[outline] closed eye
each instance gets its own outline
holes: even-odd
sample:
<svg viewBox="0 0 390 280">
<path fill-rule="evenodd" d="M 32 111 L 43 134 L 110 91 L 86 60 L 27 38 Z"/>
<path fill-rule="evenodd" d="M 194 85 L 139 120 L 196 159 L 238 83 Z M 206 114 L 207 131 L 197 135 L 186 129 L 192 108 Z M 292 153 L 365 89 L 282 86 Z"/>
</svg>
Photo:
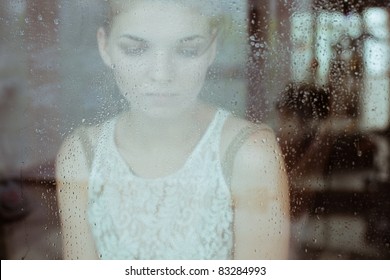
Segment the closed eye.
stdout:
<svg viewBox="0 0 390 280">
<path fill-rule="evenodd" d="M 185 38 L 181 40 L 177 49 L 177 53 L 178 53 L 184 57 L 191 58 L 199 57 L 199 56 L 203 55 L 212 44 L 216 37 L 216 34 L 214 34 L 209 38 L 205 38 L 207 37 L 197 35 Z"/>
<path fill-rule="evenodd" d="M 177 51 L 178 54 L 184 57 L 192 58 L 200 56 L 203 52 L 202 51 L 203 48 L 197 47 L 192 47 L 194 48 L 188 47 L 190 48 L 178 48 Z"/>
<path fill-rule="evenodd" d="M 120 48 L 125 55 L 134 56 L 139 56 L 143 54 L 147 51 L 148 47 L 146 46 L 121 46 Z"/>
<path fill-rule="evenodd" d="M 121 42 L 119 46 L 122 51 L 125 55 L 134 56 L 139 56 L 146 52 L 149 47 L 147 43 L 144 39 L 134 36 L 126 34 L 119 37 L 125 39 L 125 41 Z"/>
</svg>

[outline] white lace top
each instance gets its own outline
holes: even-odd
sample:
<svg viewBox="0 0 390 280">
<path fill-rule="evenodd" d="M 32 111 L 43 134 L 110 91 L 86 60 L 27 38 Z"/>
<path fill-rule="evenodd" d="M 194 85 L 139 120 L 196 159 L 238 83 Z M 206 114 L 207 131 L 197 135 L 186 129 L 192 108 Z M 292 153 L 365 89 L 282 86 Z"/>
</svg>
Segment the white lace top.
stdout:
<svg viewBox="0 0 390 280">
<path fill-rule="evenodd" d="M 117 150 L 114 139 L 115 118 L 104 125 L 96 148 L 89 183 L 89 198 L 88 218 L 96 243 L 97 249 L 102 259 L 228 259 L 232 257 L 233 237 L 232 226 L 233 214 L 230 190 L 224 178 L 220 157 L 220 138 L 223 125 L 228 115 L 225 111 L 219 110 L 203 136 L 182 168 L 168 176 L 155 179 L 146 179 L 135 176 Z"/>
</svg>

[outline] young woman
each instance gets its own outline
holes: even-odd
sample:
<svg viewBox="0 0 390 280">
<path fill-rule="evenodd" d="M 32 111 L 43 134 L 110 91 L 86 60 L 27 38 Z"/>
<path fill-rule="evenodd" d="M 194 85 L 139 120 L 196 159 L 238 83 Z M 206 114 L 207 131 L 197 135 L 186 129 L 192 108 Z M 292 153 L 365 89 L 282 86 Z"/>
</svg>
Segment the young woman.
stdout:
<svg viewBox="0 0 390 280">
<path fill-rule="evenodd" d="M 289 233 L 289 201 L 284 165 L 273 132 L 264 125 L 257 125 L 234 117 L 224 110 L 207 105 L 197 98 L 203 86 L 207 72 L 215 57 L 222 23 L 221 13 L 216 12 L 220 1 L 206 1 L 118 0 L 110 2 L 111 13 L 107 22 L 97 30 L 98 47 L 104 63 L 111 68 L 120 92 L 128 102 L 129 108 L 107 122 L 96 127 L 80 128 L 65 141 L 58 155 L 57 164 L 58 198 L 61 214 L 64 258 L 79 259 L 280 259 L 287 257 Z"/>
</svg>

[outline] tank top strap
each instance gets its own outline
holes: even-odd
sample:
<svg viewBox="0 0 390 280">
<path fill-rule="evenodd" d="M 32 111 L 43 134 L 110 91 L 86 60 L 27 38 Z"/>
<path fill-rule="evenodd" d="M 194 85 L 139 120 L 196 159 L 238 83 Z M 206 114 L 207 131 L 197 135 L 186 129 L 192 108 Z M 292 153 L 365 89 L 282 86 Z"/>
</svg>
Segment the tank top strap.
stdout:
<svg viewBox="0 0 390 280">
<path fill-rule="evenodd" d="M 210 139 L 217 139 L 216 143 L 219 148 L 222 130 L 226 120 L 230 114 L 229 112 L 223 109 L 218 109 L 215 114 L 214 120 L 212 122 L 207 132 L 208 133 L 207 138 Z"/>
<path fill-rule="evenodd" d="M 106 153 L 111 154 L 110 140 L 115 132 L 115 125 L 117 120 L 117 116 L 108 121 L 103 124 L 100 132 L 97 137 L 97 141 L 96 145 L 93 150 L 94 155 L 92 159 L 91 165 L 90 182 L 89 195 L 92 200 L 99 196 L 103 190 L 104 185 L 102 181 L 102 175 L 100 170 L 98 166 L 102 161 L 106 161 L 108 157 Z"/>
<path fill-rule="evenodd" d="M 117 121 L 117 117 L 114 117 L 103 124 L 100 132 L 97 139 L 97 144 L 95 148 L 95 152 L 97 155 L 104 151 L 106 151 L 109 146 L 110 139 L 112 138 L 115 132 L 115 126 Z"/>
</svg>

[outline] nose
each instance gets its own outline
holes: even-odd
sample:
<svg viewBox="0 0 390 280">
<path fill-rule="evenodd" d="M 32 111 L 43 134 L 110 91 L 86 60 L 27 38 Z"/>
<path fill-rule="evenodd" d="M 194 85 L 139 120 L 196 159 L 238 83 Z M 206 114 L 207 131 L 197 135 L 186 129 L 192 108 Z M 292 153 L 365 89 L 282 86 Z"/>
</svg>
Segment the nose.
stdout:
<svg viewBox="0 0 390 280">
<path fill-rule="evenodd" d="M 151 60 L 151 64 L 150 75 L 152 80 L 156 82 L 166 83 L 170 82 L 174 79 L 175 71 L 174 63 L 173 59 L 168 52 L 161 52 L 156 52 L 156 53 L 152 62 Z"/>
</svg>

